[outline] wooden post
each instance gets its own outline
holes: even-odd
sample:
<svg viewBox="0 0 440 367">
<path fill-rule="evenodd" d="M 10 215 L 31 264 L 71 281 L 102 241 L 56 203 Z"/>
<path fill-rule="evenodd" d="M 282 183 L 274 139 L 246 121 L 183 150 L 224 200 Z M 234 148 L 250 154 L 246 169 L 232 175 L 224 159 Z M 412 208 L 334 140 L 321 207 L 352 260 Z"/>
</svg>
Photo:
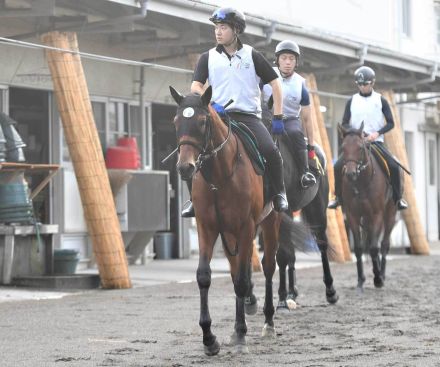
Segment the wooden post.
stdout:
<svg viewBox="0 0 440 367">
<path fill-rule="evenodd" d="M 350 249 L 341 209 L 339 208 L 336 210 L 327 210 L 327 218 L 328 222 L 327 231 L 327 235 L 333 251 L 329 251 L 329 257 L 331 260 L 339 262 L 350 261 L 352 257 Z M 323 149 L 327 159 L 327 169 L 330 189 L 334 187 L 334 174 L 333 169 L 332 154 L 327 132 L 322 114 L 319 109 L 320 105 L 320 100 L 317 93 L 311 93 L 311 99 L 312 119 L 313 123 L 314 139 Z M 313 74 L 307 74 L 305 76 L 309 89 L 315 91 L 317 90 L 317 85 L 316 80 Z"/>
<path fill-rule="evenodd" d="M 420 220 L 420 216 L 414 192 L 412 177 L 409 175 L 405 174 L 404 179 L 404 196 L 408 203 L 408 209 L 402 211 L 402 215 L 407 228 L 408 234 L 410 241 L 411 251 L 413 254 L 428 255 L 430 251 L 428 242 Z M 382 93 L 389 103 L 393 114 L 395 126 L 394 129 L 385 134 L 385 142 L 390 151 L 394 154 L 405 167 L 409 168 L 407 154 L 405 148 L 405 143 L 398 112 L 394 97 L 394 93 L 391 91 L 386 91 Z"/>
<path fill-rule="evenodd" d="M 47 49 L 46 54 L 53 81 L 54 89 L 66 139 L 76 176 L 87 225 L 103 288 L 131 288 L 131 283 L 128 271 L 128 265 L 124 246 L 100 143 L 92 112 L 91 104 L 80 58 L 78 54 Z M 50 32 L 42 36 L 43 43 L 49 46 L 64 49 L 69 49 L 78 52 L 76 33 L 70 33 Z"/>
</svg>

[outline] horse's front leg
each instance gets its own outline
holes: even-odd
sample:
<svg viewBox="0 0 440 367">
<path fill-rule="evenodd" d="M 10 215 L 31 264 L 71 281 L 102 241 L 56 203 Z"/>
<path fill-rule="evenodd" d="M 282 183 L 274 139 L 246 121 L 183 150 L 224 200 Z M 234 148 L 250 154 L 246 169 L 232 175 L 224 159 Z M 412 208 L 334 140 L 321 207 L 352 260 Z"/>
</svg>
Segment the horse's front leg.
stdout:
<svg viewBox="0 0 440 367">
<path fill-rule="evenodd" d="M 386 257 L 389 251 L 390 247 L 390 235 L 396 221 L 395 216 L 396 218 L 396 208 L 394 202 L 390 201 L 387 205 L 384 223 L 384 232 L 380 250 L 381 254 L 381 274 L 383 281 L 385 281 L 386 267 Z"/>
<path fill-rule="evenodd" d="M 323 280 L 326 287 L 326 299 L 330 304 L 334 304 L 338 301 L 339 297 L 333 285 L 333 278 L 331 273 L 327 251 L 328 249 L 328 242 L 325 230 L 321 230 L 316 235 L 318 246 L 321 253 L 321 257 L 323 269 Z"/>
<path fill-rule="evenodd" d="M 198 225 L 199 241 L 199 262 L 197 272 L 197 281 L 200 293 L 200 315 L 199 324 L 203 332 L 203 341 L 205 354 L 209 356 L 218 354 L 220 347 L 216 337 L 211 330 L 211 322 L 212 322 L 209 311 L 208 300 L 208 295 L 211 282 L 211 273 L 210 262 L 212 258 L 213 248 L 216 237 L 215 234 L 205 229 Z"/>
<path fill-rule="evenodd" d="M 372 261 L 374 278 L 374 284 L 376 288 L 381 288 L 384 284 L 381 272 L 381 265 L 379 255 L 379 246 L 378 242 L 379 238 L 383 225 L 382 220 L 384 216 L 379 216 L 380 220 L 375 221 L 369 230 L 368 242 L 369 244 L 369 250 Z"/>
<path fill-rule="evenodd" d="M 247 293 L 245 297 L 244 303 L 245 305 L 245 311 L 246 315 L 254 315 L 257 313 L 258 309 L 258 302 L 256 297 L 253 291 L 254 287 L 254 284 L 252 280 L 252 271 L 253 265 L 248 267 L 248 273 L 249 285 Z M 251 263 L 252 265 L 252 260 Z"/>
<path fill-rule="evenodd" d="M 358 277 L 357 289 L 359 292 L 363 292 L 363 285 L 365 281 L 365 277 L 364 272 L 362 259 L 363 249 L 361 241 L 361 237 L 360 228 L 359 218 L 355 218 L 355 216 L 347 213 L 347 217 L 349 222 L 349 226 L 351 230 L 353 235 L 354 245 L 354 250 L 356 258 L 357 271 Z"/>
<path fill-rule="evenodd" d="M 287 305 L 287 300 L 286 277 L 286 270 L 288 265 L 287 260 L 287 254 L 285 250 L 284 252 L 281 246 L 276 256 L 276 261 L 278 265 L 279 275 L 279 286 L 278 291 L 279 299 L 277 307 L 277 312 L 288 311 L 289 309 Z"/>
<path fill-rule="evenodd" d="M 255 228 L 253 223 L 249 223 L 246 227 L 242 229 L 237 237 L 229 237 L 228 241 L 229 247 L 235 241 L 237 241 L 238 254 L 234 256 L 228 256 L 231 266 L 231 275 L 233 280 L 236 297 L 236 317 L 233 335 L 231 337 L 231 345 L 235 345 L 237 353 L 248 353 L 248 349 L 246 345 L 246 341 L 247 327 L 245 317 L 245 300 L 251 289 L 250 269 L 251 265 L 251 259 L 253 247 L 253 238 L 255 234 Z"/>
<path fill-rule="evenodd" d="M 273 301 L 273 277 L 276 267 L 276 254 L 278 247 L 278 239 L 279 223 L 280 219 L 279 214 L 272 212 L 265 220 L 262 224 L 264 244 L 263 268 L 265 277 L 265 300 L 264 307 L 265 323 L 262 334 L 265 337 L 275 337 L 275 331 L 273 317 L 275 311 Z"/>
</svg>

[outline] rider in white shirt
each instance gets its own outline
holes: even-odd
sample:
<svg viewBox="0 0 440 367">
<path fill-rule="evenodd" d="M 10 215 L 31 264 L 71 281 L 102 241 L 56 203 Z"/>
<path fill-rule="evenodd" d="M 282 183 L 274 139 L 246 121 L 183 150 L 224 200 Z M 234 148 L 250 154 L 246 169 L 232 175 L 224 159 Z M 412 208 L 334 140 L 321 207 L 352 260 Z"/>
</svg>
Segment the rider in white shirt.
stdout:
<svg viewBox="0 0 440 367">
<path fill-rule="evenodd" d="M 284 40 L 277 45 L 275 50 L 276 64 L 275 70 L 281 82 L 283 93 L 283 102 L 284 128 L 293 147 L 295 153 L 295 157 L 299 163 L 302 174 L 300 182 L 303 188 L 308 188 L 316 184 L 316 177 L 310 172 L 308 159 L 314 159 L 315 155 L 313 136 L 313 127 L 311 117 L 310 96 L 305 84 L 305 79 L 295 72 L 299 63 L 300 53 L 300 49 L 296 42 L 288 40 Z M 264 106 L 266 106 L 272 94 L 272 90 L 271 85 L 267 84 L 263 86 L 263 98 Z M 307 135 L 307 139 L 304 134 L 303 127 Z"/>
<path fill-rule="evenodd" d="M 375 82 L 375 73 L 373 69 L 366 66 L 362 66 L 355 71 L 355 81 L 359 89 L 359 93 L 354 94 L 347 102 L 342 122 L 344 127 L 360 128 L 363 121 L 364 125 L 364 131 L 367 135 L 366 140 L 379 146 L 381 152 L 385 153 L 384 156 L 390 169 L 391 183 L 393 190 L 393 197 L 399 211 L 408 208 L 407 202 L 402 198 L 403 191 L 401 179 L 401 168 L 392 155 L 388 151 L 384 144 L 384 134 L 394 128 L 394 122 L 391 110 L 388 102 L 382 95 L 374 91 L 373 87 Z M 341 186 L 343 161 L 340 156 L 334 166 L 335 186 L 335 199 L 329 203 L 328 208 L 335 209 L 341 204 L 342 189 Z"/>
<path fill-rule="evenodd" d="M 261 93 L 259 85 L 269 83 L 274 91 L 274 115 L 272 121 L 272 129 L 278 129 L 280 134 L 284 130 L 282 118 L 282 91 L 278 77 L 265 57 L 252 47 L 241 42 L 238 36 L 243 33 L 246 26 L 245 16 L 239 11 L 229 6 L 215 10 L 209 20 L 215 25 L 215 34 L 217 45 L 201 55 L 196 66 L 191 87 L 191 93 L 203 94 L 206 81 L 212 88 L 212 105 L 222 118 L 226 114 L 234 120 L 244 123 L 254 134 L 260 151 L 266 161 L 266 167 L 273 191 L 272 201 L 275 210 L 280 212 L 288 209 L 288 205 L 283 178 L 283 166 L 281 154 L 268 131 L 261 120 Z M 189 217 L 194 216 L 194 210 L 191 202 L 189 207 L 182 211 L 182 217 Z M 232 98 L 233 102 L 225 109 L 224 107 Z M 188 187 L 191 192 L 191 181 L 188 181 Z"/>
</svg>

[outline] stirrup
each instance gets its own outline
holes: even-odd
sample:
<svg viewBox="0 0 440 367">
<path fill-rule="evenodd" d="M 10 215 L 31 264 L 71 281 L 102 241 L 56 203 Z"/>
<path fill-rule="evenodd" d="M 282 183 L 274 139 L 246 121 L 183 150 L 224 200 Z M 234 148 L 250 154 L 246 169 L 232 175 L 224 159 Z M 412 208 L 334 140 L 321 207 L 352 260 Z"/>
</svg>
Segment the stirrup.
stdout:
<svg viewBox="0 0 440 367">
<path fill-rule="evenodd" d="M 304 173 L 301 178 L 301 184 L 302 188 L 306 189 L 316 184 L 317 182 L 315 176 L 310 172 L 308 171 Z"/>
<path fill-rule="evenodd" d="M 330 201 L 327 207 L 327 208 L 332 209 L 336 209 L 341 204 L 339 199 L 337 196 L 334 200 Z"/>
<path fill-rule="evenodd" d="M 191 200 L 188 200 L 188 204 L 189 203 L 187 208 L 183 209 L 181 213 L 181 217 L 186 218 L 190 218 L 195 217 L 195 213 L 193 204 Z"/>
<path fill-rule="evenodd" d="M 408 204 L 402 197 L 401 199 L 397 201 L 397 209 L 400 210 L 404 210 L 408 208 Z"/>
<path fill-rule="evenodd" d="M 274 210 L 278 212 L 282 212 L 288 210 L 288 203 L 286 195 L 283 191 L 282 193 L 277 194 L 272 198 L 272 202 L 274 207 Z"/>
</svg>

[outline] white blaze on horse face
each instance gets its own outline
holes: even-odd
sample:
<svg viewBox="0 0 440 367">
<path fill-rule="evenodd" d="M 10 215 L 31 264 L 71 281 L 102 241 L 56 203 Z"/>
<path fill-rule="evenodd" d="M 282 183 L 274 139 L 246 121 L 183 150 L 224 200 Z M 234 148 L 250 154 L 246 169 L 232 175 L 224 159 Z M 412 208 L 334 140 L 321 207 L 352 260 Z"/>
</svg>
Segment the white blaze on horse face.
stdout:
<svg viewBox="0 0 440 367">
<path fill-rule="evenodd" d="M 182 114 L 184 117 L 189 118 L 193 116 L 194 116 L 195 111 L 194 110 L 192 107 L 188 107 L 183 110 Z"/>
</svg>

